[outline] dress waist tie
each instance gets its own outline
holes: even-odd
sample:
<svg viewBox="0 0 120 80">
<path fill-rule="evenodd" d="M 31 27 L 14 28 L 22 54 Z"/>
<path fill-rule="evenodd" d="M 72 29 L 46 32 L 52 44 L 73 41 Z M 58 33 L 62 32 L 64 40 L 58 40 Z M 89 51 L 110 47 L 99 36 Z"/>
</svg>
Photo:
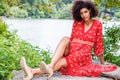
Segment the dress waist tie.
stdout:
<svg viewBox="0 0 120 80">
<path fill-rule="evenodd" d="M 93 46 L 95 44 L 93 42 L 81 40 L 79 39 L 73 39 L 72 43 L 73 42 L 77 42 L 89 45 Z"/>
</svg>

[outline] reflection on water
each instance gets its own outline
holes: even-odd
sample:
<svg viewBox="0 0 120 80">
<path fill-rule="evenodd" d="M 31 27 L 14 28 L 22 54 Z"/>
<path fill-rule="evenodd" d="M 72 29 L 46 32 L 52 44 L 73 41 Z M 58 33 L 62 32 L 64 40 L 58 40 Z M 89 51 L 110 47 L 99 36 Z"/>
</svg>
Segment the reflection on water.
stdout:
<svg viewBox="0 0 120 80">
<path fill-rule="evenodd" d="M 11 30 L 15 30 L 19 31 L 17 33 L 21 39 L 25 40 L 33 45 L 36 45 L 43 49 L 47 49 L 46 48 L 51 50 L 53 52 L 57 46 L 59 42 L 62 38 L 62 37 L 66 36 L 70 36 L 72 28 L 73 20 L 68 20 L 52 19 L 38 19 L 34 20 L 20 19 L 4 19 L 5 22 L 9 25 L 9 29 Z M 120 25 L 120 22 L 107 22 L 107 26 L 112 26 L 113 24 Z M 102 25 L 105 26 L 106 26 L 106 24 Z M 103 31 L 104 33 L 104 30 Z"/>
</svg>

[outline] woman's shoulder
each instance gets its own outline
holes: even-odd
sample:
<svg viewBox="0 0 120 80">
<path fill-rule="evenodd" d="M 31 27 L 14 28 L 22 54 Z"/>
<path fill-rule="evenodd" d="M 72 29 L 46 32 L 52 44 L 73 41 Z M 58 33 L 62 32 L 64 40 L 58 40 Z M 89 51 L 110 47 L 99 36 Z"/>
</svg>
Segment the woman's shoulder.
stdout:
<svg viewBox="0 0 120 80">
<path fill-rule="evenodd" d="M 92 20 L 94 21 L 94 25 L 98 25 L 96 26 L 101 25 L 102 25 L 102 22 L 98 20 Z"/>
<path fill-rule="evenodd" d="M 96 23 L 101 24 L 101 21 L 94 19 L 93 21 Z"/>
<path fill-rule="evenodd" d="M 101 21 L 97 20 L 94 20 L 94 24 L 93 22 L 94 26 L 95 27 L 97 28 L 95 29 L 101 30 L 103 26 L 102 25 Z"/>
</svg>

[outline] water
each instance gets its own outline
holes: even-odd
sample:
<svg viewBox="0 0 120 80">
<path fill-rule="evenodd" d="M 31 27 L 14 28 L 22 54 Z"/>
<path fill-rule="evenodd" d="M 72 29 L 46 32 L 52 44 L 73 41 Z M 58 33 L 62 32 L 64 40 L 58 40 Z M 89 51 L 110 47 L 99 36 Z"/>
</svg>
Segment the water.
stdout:
<svg viewBox="0 0 120 80">
<path fill-rule="evenodd" d="M 9 26 L 10 31 L 15 30 L 17 30 L 17 33 L 19 37 L 20 38 L 32 44 L 33 45 L 38 46 L 43 49 L 49 49 L 53 52 L 57 46 L 59 42 L 64 36 L 68 36 L 69 37 L 71 33 L 72 28 L 73 20 L 69 20 L 53 19 L 37 19 L 33 20 L 29 19 L 31 20 L 23 19 L 7 19 L 5 18 L 4 20 Z M 107 26 L 111 27 L 112 25 L 117 24 L 115 25 L 120 25 L 120 22 L 115 22 L 111 21 L 113 22 L 107 22 Z M 103 24 L 103 26 L 106 26 L 106 24 Z M 104 35 L 104 31 L 103 29 L 103 33 Z M 119 52 L 120 54 L 120 51 Z"/>
<path fill-rule="evenodd" d="M 51 49 L 49 50 L 54 51 L 57 46 L 59 42 L 62 38 L 62 37 L 67 36 L 69 37 L 71 33 L 70 33 L 72 29 L 72 25 L 73 21 L 71 20 L 57 20 L 53 19 L 55 20 L 51 19 L 53 20 L 47 19 L 34 20 L 18 19 L 5 19 L 5 22 L 9 25 L 9 29 L 12 31 L 13 30 L 17 30 L 17 33 L 19 37 L 20 38 L 32 44 L 33 45 L 39 46 L 40 48 L 45 49 Z"/>
</svg>

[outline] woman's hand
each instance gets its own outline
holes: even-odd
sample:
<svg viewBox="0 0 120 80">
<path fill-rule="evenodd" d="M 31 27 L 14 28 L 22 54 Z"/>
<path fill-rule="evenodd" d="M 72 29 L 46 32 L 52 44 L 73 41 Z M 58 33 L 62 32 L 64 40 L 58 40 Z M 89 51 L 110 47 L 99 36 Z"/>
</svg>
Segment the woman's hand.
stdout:
<svg viewBox="0 0 120 80">
<path fill-rule="evenodd" d="M 105 61 L 103 62 L 101 62 L 101 64 L 108 65 L 109 63 Z"/>
<path fill-rule="evenodd" d="M 108 65 L 109 63 L 104 60 L 104 58 L 103 54 L 102 54 L 98 56 L 100 59 L 101 64 Z"/>
</svg>

